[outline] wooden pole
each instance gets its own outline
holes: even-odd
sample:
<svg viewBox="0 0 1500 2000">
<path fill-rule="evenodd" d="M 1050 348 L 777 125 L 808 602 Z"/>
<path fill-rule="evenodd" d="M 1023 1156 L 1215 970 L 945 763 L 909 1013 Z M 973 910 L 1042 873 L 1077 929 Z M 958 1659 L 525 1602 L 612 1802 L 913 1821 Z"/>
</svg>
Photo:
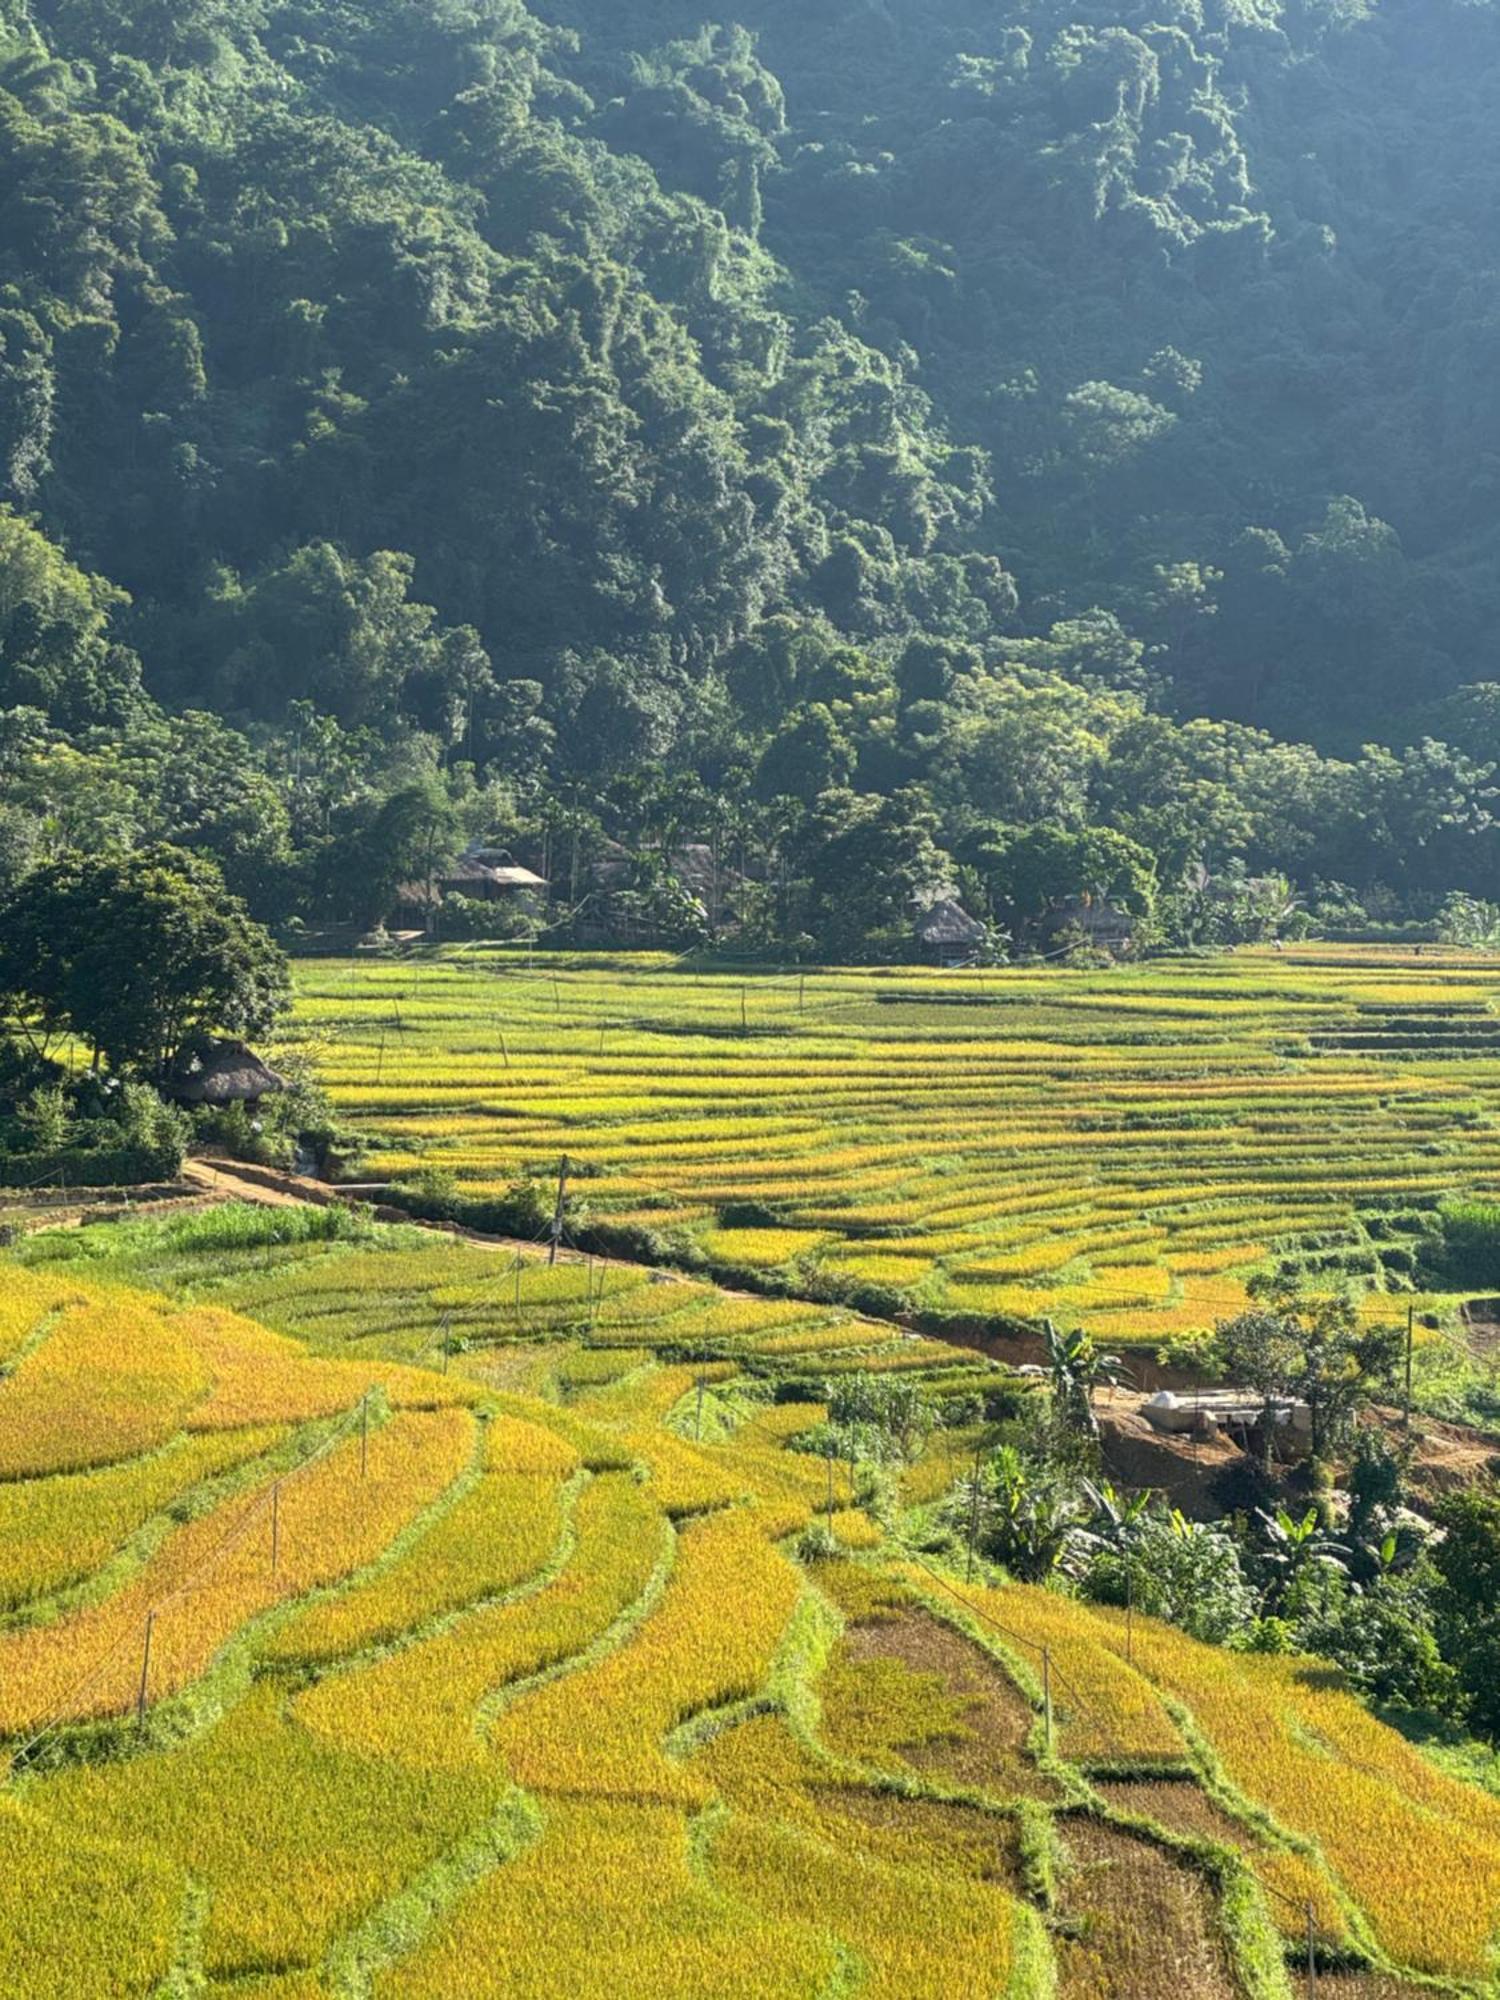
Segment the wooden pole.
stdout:
<svg viewBox="0 0 1500 2000">
<path fill-rule="evenodd" d="M 1126 1636 L 1127 1664 L 1133 1665 L 1133 1574 L 1129 1567 L 1127 1558 L 1126 1578 L 1127 1602 Z"/>
<path fill-rule="evenodd" d="M 144 1723 L 147 1706 L 150 1665 L 156 1612 L 152 1610 L 147 1613 L 145 1625 L 143 1653 L 137 1703 L 137 1723 Z"/>
<path fill-rule="evenodd" d="M 560 1163 L 556 1203 L 551 1226 L 551 1238 L 549 1254 L 549 1265 L 556 1265 L 558 1248 L 562 1235 L 569 1169 L 569 1157 L 564 1153 Z"/>
<path fill-rule="evenodd" d="M 834 1512 L 834 1450 L 830 1447 L 827 1456 L 827 1494 L 826 1511 L 831 1519 Z"/>
<path fill-rule="evenodd" d="M 499 1032 L 500 1046 L 505 1070 L 508 1074 L 511 1067 L 506 1036 L 502 1028 Z"/>
<path fill-rule="evenodd" d="M 367 1477 L 368 1471 L 369 1407 L 369 1392 L 367 1391 L 361 1401 L 361 1478 Z"/>
<path fill-rule="evenodd" d="M 271 1503 L 271 1574 L 275 1577 L 279 1570 L 280 1536 L 279 1511 L 280 1482 L 278 1481 L 272 1486 Z"/>
<path fill-rule="evenodd" d="M 700 1371 L 697 1381 L 695 1436 L 701 1443 L 704 1388 L 704 1377 Z"/>
<path fill-rule="evenodd" d="M 741 993 L 741 1032 L 744 1037 L 748 1032 L 747 1005 L 747 987 L 742 984 Z"/>
<path fill-rule="evenodd" d="M 1308 1989 L 1310 1995 L 1315 1995 L 1317 1990 L 1316 1938 L 1316 1906 L 1310 1899 L 1307 1904 L 1306 1916 L 1307 1920 L 1307 1955 Z"/>
<path fill-rule="evenodd" d="M 1413 1394 L 1414 1310 L 1414 1300 L 1408 1303 L 1405 1361 L 1405 1387 L 1404 1428 L 1409 1430 L 1411 1426 Z"/>
<path fill-rule="evenodd" d="M 1051 1753 L 1053 1746 L 1053 1708 L 1051 1686 L 1051 1660 L 1049 1648 L 1044 1648 L 1042 1657 L 1043 1665 L 1043 1692 L 1044 1738 L 1047 1751 Z"/>
<path fill-rule="evenodd" d="M 972 1581 L 977 1535 L 980 1493 L 980 1476 L 981 1458 L 980 1451 L 976 1448 L 972 1482 L 966 1574 L 966 1584 Z"/>
<path fill-rule="evenodd" d="M 519 1250 L 516 1254 L 514 1270 L 514 1309 L 518 1329 L 521 1321 L 521 1293 L 522 1259 Z"/>
</svg>

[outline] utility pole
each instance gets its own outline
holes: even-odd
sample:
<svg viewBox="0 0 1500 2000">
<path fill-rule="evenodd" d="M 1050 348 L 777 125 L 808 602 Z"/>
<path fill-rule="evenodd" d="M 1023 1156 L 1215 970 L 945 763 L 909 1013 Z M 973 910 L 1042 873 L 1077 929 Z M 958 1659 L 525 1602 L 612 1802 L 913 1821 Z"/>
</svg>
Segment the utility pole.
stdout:
<svg viewBox="0 0 1500 2000">
<path fill-rule="evenodd" d="M 1043 1697 L 1044 1735 L 1046 1751 L 1050 1754 L 1053 1748 L 1053 1709 L 1051 1685 L 1051 1664 L 1050 1649 L 1044 1647 L 1042 1656 L 1043 1670 Z"/>
<path fill-rule="evenodd" d="M 569 1168 L 569 1157 L 564 1153 L 560 1163 L 556 1203 L 551 1226 L 551 1237 L 549 1255 L 549 1265 L 556 1265 L 558 1248 L 562 1237 Z"/>
<path fill-rule="evenodd" d="M 976 1448 L 972 1482 L 966 1574 L 966 1584 L 972 1581 L 979 1513 L 981 1455 L 980 1450 Z"/>
<path fill-rule="evenodd" d="M 1310 1899 L 1307 1904 L 1306 1916 L 1307 1920 L 1307 1955 L 1308 1989 L 1310 1995 L 1316 1995 L 1317 1986 L 1316 1939 L 1316 1906 Z"/>
<path fill-rule="evenodd" d="M 367 1391 L 361 1401 L 361 1478 L 368 1477 L 369 1406 L 369 1392 Z"/>
<path fill-rule="evenodd" d="M 1408 1302 L 1405 1362 L 1405 1386 L 1404 1427 L 1408 1432 L 1411 1428 L 1412 1416 L 1413 1384 L 1414 1324 L 1414 1300 Z"/>
<path fill-rule="evenodd" d="M 747 1035 L 748 1031 L 747 1012 L 747 986 L 741 985 L 741 1031 L 742 1037 Z"/>
<path fill-rule="evenodd" d="M 145 1628 L 143 1653 L 137 1703 L 137 1724 L 144 1724 L 146 1714 L 152 1645 L 156 1613 L 154 1609 L 147 1613 Z"/>
<path fill-rule="evenodd" d="M 704 1376 L 700 1370 L 697 1379 L 695 1434 L 696 1439 L 701 1442 L 704 1389 Z"/>
<path fill-rule="evenodd" d="M 280 1541 L 279 1508 L 280 1480 L 273 1484 L 271 1496 L 271 1572 L 274 1578 L 279 1572 Z"/>
</svg>

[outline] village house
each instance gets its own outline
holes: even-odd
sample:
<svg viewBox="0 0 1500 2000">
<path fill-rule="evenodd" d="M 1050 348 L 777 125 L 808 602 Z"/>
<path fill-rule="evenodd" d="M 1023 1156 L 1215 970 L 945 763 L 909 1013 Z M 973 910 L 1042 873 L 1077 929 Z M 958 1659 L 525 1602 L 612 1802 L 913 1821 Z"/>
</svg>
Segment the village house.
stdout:
<svg viewBox="0 0 1500 2000">
<path fill-rule="evenodd" d="M 180 1053 L 163 1087 L 166 1095 L 178 1104 L 220 1109 L 240 1103 L 254 1116 L 265 1096 L 282 1094 L 292 1087 L 286 1078 L 269 1066 L 243 1042 L 229 1038 L 200 1043 Z"/>
<path fill-rule="evenodd" d="M 399 927 L 426 927 L 446 896 L 457 895 L 476 901 L 499 903 L 546 895 L 549 883 L 537 873 L 515 862 L 509 850 L 475 843 L 455 859 L 447 862 L 427 881 L 401 883 L 396 892 L 395 921 Z"/>
<path fill-rule="evenodd" d="M 919 915 L 914 926 L 914 941 L 924 961 L 944 968 L 956 968 L 971 963 L 988 942 L 987 927 L 969 915 L 956 900 L 944 897 L 935 901 Z"/>
</svg>

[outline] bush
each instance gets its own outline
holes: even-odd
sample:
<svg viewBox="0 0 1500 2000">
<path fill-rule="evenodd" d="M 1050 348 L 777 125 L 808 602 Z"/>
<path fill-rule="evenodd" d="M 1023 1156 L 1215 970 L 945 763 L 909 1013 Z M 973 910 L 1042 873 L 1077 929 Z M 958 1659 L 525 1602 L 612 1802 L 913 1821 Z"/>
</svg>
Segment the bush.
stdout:
<svg viewBox="0 0 1500 2000">
<path fill-rule="evenodd" d="M 192 1115 L 193 1134 L 199 1144 L 210 1147 L 233 1158 L 261 1165 L 288 1168 L 292 1165 L 294 1148 L 289 1137 L 268 1132 L 260 1119 L 252 1117 L 243 1102 L 217 1107 L 200 1106 Z"/>
<path fill-rule="evenodd" d="M 1118 1605 L 1133 1602 L 1135 1609 L 1177 1625 L 1200 1640 L 1219 1644 L 1249 1628 L 1255 1609 L 1254 1593 L 1244 1577 L 1236 1544 L 1221 1528 L 1187 1521 L 1177 1514 L 1146 1514 L 1135 1524 L 1125 1548 L 1103 1550 L 1089 1561 L 1080 1580 L 1082 1595 L 1096 1602 Z"/>
<path fill-rule="evenodd" d="M 1446 1201 L 1438 1211 L 1439 1235 L 1422 1246 L 1421 1261 L 1424 1275 L 1431 1275 L 1442 1287 L 1463 1290 L 1500 1290 L 1500 1204 L 1476 1201 Z"/>
</svg>

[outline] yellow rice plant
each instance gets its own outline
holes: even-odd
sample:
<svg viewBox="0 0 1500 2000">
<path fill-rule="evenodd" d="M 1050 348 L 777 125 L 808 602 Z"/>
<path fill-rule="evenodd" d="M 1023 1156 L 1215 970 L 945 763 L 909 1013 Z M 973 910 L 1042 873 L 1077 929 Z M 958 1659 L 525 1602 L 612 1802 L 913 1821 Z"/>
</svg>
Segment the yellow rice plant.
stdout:
<svg viewBox="0 0 1500 2000">
<path fill-rule="evenodd" d="M 166 1755 L 75 1767 L 48 1785 L 45 1799 L 50 1824 L 61 1831 L 102 1834 L 128 1851 L 159 1858 L 175 1874 L 185 1869 L 207 1896 L 200 1951 L 210 1981 L 236 1981 L 242 1974 L 316 1965 L 333 1941 L 492 1817 L 499 1789 L 481 1773 L 418 1772 L 395 1762 L 354 1756 L 283 1719 L 276 1689 L 260 1685 L 214 1725 Z M 56 1995 L 148 1993 L 156 1987 L 105 1983 L 85 1988 L 57 1987 Z"/>
<path fill-rule="evenodd" d="M 48 1274 L 7 1266 L 3 1294 L 0 1298 L 0 1366 L 10 1361 L 42 1327 L 48 1315 L 66 1306 L 83 1303 L 82 1295 L 73 1287 Z"/>
<path fill-rule="evenodd" d="M 772 1357 L 791 1357 L 865 1348 L 885 1337 L 885 1329 L 876 1327 L 869 1321 L 846 1320 L 841 1322 L 830 1321 L 807 1330 L 754 1341 L 752 1350 L 756 1355 Z"/>
<path fill-rule="evenodd" d="M 789 1923 L 756 1912 L 716 1883 L 696 1862 L 687 1819 L 672 1807 L 601 1800 L 582 1802 L 546 1801 L 541 1840 L 517 1860 L 486 1877 L 465 1894 L 414 1954 L 378 1978 L 374 1991 L 383 2000 L 561 2000 L 595 2000 L 602 1994 L 696 2000 L 788 2000 L 832 1990 L 841 1965 L 829 1927 L 817 1918 Z"/>
<path fill-rule="evenodd" d="M 1092 1611 L 1054 1592 L 1013 1584 L 997 1590 L 976 1586 L 935 1587 L 923 1571 L 912 1566 L 903 1572 L 939 1613 L 951 1613 L 955 1603 L 974 1614 L 974 1630 L 1005 1647 L 1040 1684 L 1043 1648 L 1049 1652 L 1058 1677 L 1053 1697 L 1059 1744 L 1065 1755 L 1080 1758 L 1186 1759 L 1186 1746 L 1151 1680 L 1125 1663 L 1112 1648 L 1110 1630 Z"/>
<path fill-rule="evenodd" d="M 652 1351 L 641 1347 L 620 1346 L 604 1349 L 575 1349 L 564 1356 L 556 1365 L 555 1373 L 558 1384 L 568 1390 L 598 1388 L 616 1382 L 634 1370 L 643 1367 L 652 1359 Z"/>
<path fill-rule="evenodd" d="M 117 1715 L 134 1705 L 143 1678 L 147 1616 L 153 1614 L 146 1692 L 152 1701 L 177 1692 L 205 1670 L 228 1640 L 254 1616 L 349 1574 L 378 1557 L 390 1539 L 459 1477 L 472 1448 L 472 1419 L 460 1411 L 400 1414 L 369 1433 L 366 1476 L 361 1476 L 362 1440 L 357 1436 L 283 1481 L 276 1510 L 275 1567 L 269 1481 L 249 1496 L 240 1495 L 173 1534 L 132 1581 L 109 1598 L 48 1625 L 0 1634 L 0 1733 L 21 1734 L 50 1721 Z"/>
<path fill-rule="evenodd" d="M 843 1547 L 852 1551 L 868 1551 L 880 1546 L 884 1538 L 878 1524 L 860 1508 L 837 1509 L 826 1521 L 835 1538 Z"/>
<path fill-rule="evenodd" d="M 180 1496 L 270 1449 L 282 1433 L 276 1428 L 174 1440 L 148 1457 L 97 1470 L 0 1485 L 0 1610 L 8 1610 L 75 1582 L 99 1568 L 139 1528 Z"/>
<path fill-rule="evenodd" d="M 894 1867 L 844 1847 L 841 1851 L 799 1832 L 732 1814 L 712 1839 L 709 1855 L 711 1877 L 781 1931 L 809 1926 L 833 1935 L 865 1973 L 859 1991 L 873 2000 L 948 2000 L 960 1993 L 982 2000 L 1002 2000 L 1007 1991 L 1019 1911 L 1014 1899 L 997 1884 L 954 1880 L 919 1868 Z"/>
<path fill-rule="evenodd" d="M 181 1428 L 191 1409 L 209 1387 L 208 1367 L 165 1315 L 122 1296 L 101 1298 L 66 1310 L 41 1344 L 0 1385 L 0 1478 L 14 1479 L 105 1464 L 157 1448 Z"/>
<path fill-rule="evenodd" d="M 1237 1271 L 1257 1262 L 1267 1254 L 1268 1246 L 1262 1243 L 1246 1241 L 1211 1250 L 1192 1250 L 1168 1254 L 1165 1260 L 1168 1269 L 1179 1276 L 1217 1276 L 1227 1272 Z"/>
<path fill-rule="evenodd" d="M 108 1843 L 86 1825 L 63 1825 L 15 1799 L 0 1799 L 0 1842 L 6 1861 L 0 1872 L 0 1986 L 9 2000 L 64 2000 L 64 1996 L 146 1995 L 161 1989 L 176 1957 L 186 1876 L 145 1845 Z"/>
<path fill-rule="evenodd" d="M 819 1232 L 794 1229 L 757 1228 L 719 1228 L 701 1232 L 698 1240 L 707 1255 L 717 1263 L 768 1269 L 774 1269 L 815 1253 L 821 1240 Z"/>
<path fill-rule="evenodd" d="M 307 1421 L 346 1410 L 373 1384 L 372 1372 L 353 1363 L 314 1358 L 299 1344 L 235 1313 L 209 1308 L 196 1308 L 174 1316 L 170 1323 L 200 1357 L 213 1383 L 209 1395 L 191 1414 L 190 1429 L 204 1431 L 231 1429 L 244 1425 Z"/>
<path fill-rule="evenodd" d="M 919 1283 L 931 1273 L 933 1266 L 931 1258 L 916 1256 L 866 1255 L 859 1248 L 838 1252 L 833 1260 L 837 1270 L 845 1275 L 903 1289 Z"/>
<path fill-rule="evenodd" d="M 501 1413 L 517 1417 L 533 1428 L 546 1431 L 589 1471 L 628 1470 L 634 1462 L 616 1434 L 582 1420 L 567 1409 L 537 1401 L 528 1395 L 504 1392 L 485 1396 L 486 1406 Z M 546 1469 L 528 1462 L 501 1468 L 513 1471 Z"/>
<path fill-rule="evenodd" d="M 598 1476 L 583 1492 L 575 1511 L 572 1548 L 554 1580 L 531 1596 L 466 1614 L 442 1633 L 352 1672 L 322 1682 L 299 1697 L 293 1711 L 300 1724 L 360 1754 L 435 1768 L 463 1768 L 486 1758 L 476 1725 L 484 1699 L 521 1678 L 558 1666 L 590 1646 L 639 1598 L 667 1549 L 665 1522 L 645 1492 L 628 1472 Z"/>
<path fill-rule="evenodd" d="M 673 1728 L 705 1709 L 748 1696 L 762 1687 L 803 1585 L 797 1567 L 768 1544 L 752 1510 L 736 1510 L 698 1522 L 680 1536 L 676 1565 L 663 1600 L 622 1646 L 584 1674 L 552 1683 L 506 1708 L 491 1733 L 491 1746 L 521 1785 L 537 1789 L 645 1801 L 707 1803 L 703 1782 L 664 1756 L 661 1741 Z"/>
<path fill-rule="evenodd" d="M 556 1436 L 516 1419 L 501 1417 L 488 1426 L 484 1444 L 484 1468 L 477 1483 L 377 1575 L 307 1608 L 275 1633 L 262 1651 L 262 1658 L 302 1665 L 337 1659 L 380 1644 L 441 1615 L 508 1592 L 541 1569 L 561 1534 L 563 1514 L 559 1482 L 577 1467 L 576 1457 Z"/>
<path fill-rule="evenodd" d="M 1477 1978 L 1490 1973 L 1500 1899 L 1500 1803 L 1440 1772 L 1337 1687 L 1333 1670 L 1305 1660 L 1233 1656 L 1146 1621 L 1136 1621 L 1135 1657 L 1143 1673 L 1190 1709 L 1233 1784 L 1291 1830 L 1317 1842 L 1333 1870 L 1368 1916 L 1378 1941 L 1395 1961 L 1421 1973 Z"/>
<path fill-rule="evenodd" d="M 660 1429 L 627 1433 L 624 1440 L 633 1454 L 649 1471 L 649 1492 L 667 1518 L 679 1520 L 728 1506 L 745 1495 L 744 1483 L 710 1451 Z"/>
</svg>

